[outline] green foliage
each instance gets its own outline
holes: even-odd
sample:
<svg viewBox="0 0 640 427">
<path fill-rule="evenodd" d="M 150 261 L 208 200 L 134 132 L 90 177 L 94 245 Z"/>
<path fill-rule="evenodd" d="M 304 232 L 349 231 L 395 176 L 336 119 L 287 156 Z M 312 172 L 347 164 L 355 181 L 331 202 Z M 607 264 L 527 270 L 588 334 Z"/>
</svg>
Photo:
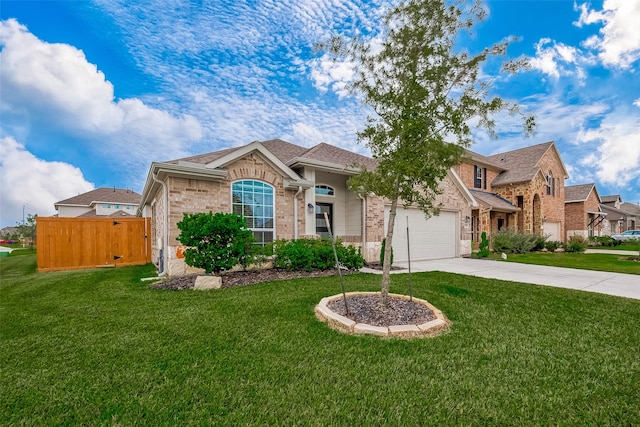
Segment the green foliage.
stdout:
<svg viewBox="0 0 640 427">
<path fill-rule="evenodd" d="M 528 234 L 507 229 L 503 229 L 493 234 L 492 239 L 492 244 L 494 252 L 512 253 L 520 254 L 533 251 L 538 245 L 540 238 L 540 236 L 536 234 Z"/>
<path fill-rule="evenodd" d="M 386 248 L 386 238 L 383 238 L 379 258 L 381 267 L 382 266 L 384 266 L 384 256 Z M 390 256 L 390 263 L 392 266 L 393 262 L 393 247 L 391 247 Z"/>
<path fill-rule="evenodd" d="M 26 220 L 24 224 L 17 224 L 16 229 L 17 227 L 17 233 L 19 237 L 29 239 L 30 245 L 32 249 L 35 242 L 36 236 L 36 227 L 37 215 L 28 214 Z"/>
<path fill-rule="evenodd" d="M 547 241 L 544 243 L 544 247 L 550 252 L 554 252 L 561 247 L 562 247 L 562 242 L 558 241 Z"/>
<path fill-rule="evenodd" d="M 188 247 L 185 252 L 185 262 L 191 266 L 204 269 L 208 273 L 218 273 L 232 268 L 241 263 L 246 267 L 251 259 L 251 251 L 250 246 L 253 239 L 252 232 L 246 228 L 245 222 L 242 217 L 234 214 L 216 213 L 207 213 L 185 214 L 182 220 L 177 225 L 181 232 L 177 240 Z"/>
<path fill-rule="evenodd" d="M 278 240 L 275 244 L 273 266 L 277 268 L 283 268 L 289 270 L 298 270 L 302 271 L 323 270 L 330 269 L 335 267 L 335 260 L 330 239 L 298 239 L 289 241 L 285 240 Z M 364 264 L 364 260 L 359 250 L 351 246 L 344 246 L 338 238 L 335 243 L 339 262 L 345 267 L 351 269 L 360 269 Z"/>
<path fill-rule="evenodd" d="M 337 294 L 337 277 L 304 279 L 212 292 L 167 292 L 150 290 L 140 279 L 154 274 L 154 265 L 65 272 L 35 273 L 35 255 L 0 259 L 0 269 L 13 262 L 11 269 L 1 271 L 0 426 L 106 425 L 335 426 L 441 426 L 640 425 L 638 398 L 638 344 L 640 340 L 640 301 L 595 293 L 524 284 L 439 272 L 411 274 L 415 296 L 432 302 L 453 321 L 452 333 L 433 339 L 402 340 L 347 336 L 330 329 L 313 316 L 313 306 L 326 296 Z M 346 290 L 379 291 L 379 283 L 372 274 L 345 275 Z M 392 276 L 399 292 L 407 291 L 407 274 Z M 576 258 L 588 259 L 592 255 L 574 254 Z"/>
<path fill-rule="evenodd" d="M 481 241 L 479 244 L 479 248 L 478 257 L 485 258 L 489 256 L 490 254 L 489 246 L 489 242 L 487 238 L 486 232 L 483 231 L 481 234 Z"/>
<path fill-rule="evenodd" d="M 599 247 L 599 246 L 606 247 L 613 247 L 621 245 L 622 241 L 614 239 L 610 236 L 590 236 L 587 242 L 588 246 Z"/>
<path fill-rule="evenodd" d="M 544 235 L 536 235 L 536 237 L 534 243 L 533 251 L 540 251 L 544 249 L 545 247 L 546 241 L 550 235 L 542 236 Z"/>
<path fill-rule="evenodd" d="M 495 137 L 495 114 L 505 109 L 516 112 L 517 107 L 489 94 L 496 77 L 484 78 L 481 68 L 485 62 L 505 55 L 509 41 L 504 41 L 472 53 L 456 42 L 460 33 L 469 31 L 485 18 L 486 11 L 479 1 L 470 5 L 442 0 L 408 0 L 397 3 L 384 18 L 384 32 L 378 37 L 368 39 L 360 37 L 347 41 L 337 37 L 322 47 L 336 58 L 350 62 L 356 68 L 350 90 L 375 112 L 358 136 L 359 142 L 364 142 L 378 162 L 375 170 L 364 170 L 349 179 L 349 187 L 359 194 L 374 194 L 391 200 L 390 217 L 395 217 L 398 201 L 418 207 L 429 217 L 439 212 L 435 200 L 440 191 L 439 185 L 454 165 L 458 164 L 466 149 L 472 142 L 472 122 Z M 526 66 L 526 60 L 504 63 L 501 72 L 514 73 Z M 385 266 L 382 279 L 382 297 L 385 304 L 389 285 L 389 266 Z M 531 131 L 536 126 L 533 117 L 524 119 L 524 129 Z M 393 235 L 393 220 L 385 233 L 389 240 Z"/>
<path fill-rule="evenodd" d="M 586 242 L 583 236 L 570 236 L 568 243 L 564 246 L 565 252 L 574 253 L 581 253 L 585 251 L 586 247 Z"/>
</svg>

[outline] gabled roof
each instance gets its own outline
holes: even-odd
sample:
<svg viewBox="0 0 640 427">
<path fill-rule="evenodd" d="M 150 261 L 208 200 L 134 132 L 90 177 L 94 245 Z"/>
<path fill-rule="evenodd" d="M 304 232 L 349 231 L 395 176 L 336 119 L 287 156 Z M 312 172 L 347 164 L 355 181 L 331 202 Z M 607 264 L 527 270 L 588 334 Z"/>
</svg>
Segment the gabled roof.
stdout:
<svg viewBox="0 0 640 427">
<path fill-rule="evenodd" d="M 485 157 L 487 161 L 500 167 L 503 171 L 491 182 L 492 186 L 497 186 L 530 181 L 535 178 L 537 173 L 541 172 L 540 162 L 546 153 L 553 150 L 563 170 L 564 177 L 568 179 L 568 174 L 555 145 L 556 144 L 552 141 Z"/>
<path fill-rule="evenodd" d="M 565 203 L 579 202 L 583 202 L 587 200 L 592 192 L 595 192 L 599 203 L 601 202 L 596 190 L 595 183 L 587 183 L 589 184 L 584 184 L 569 186 L 565 186 Z"/>
<path fill-rule="evenodd" d="M 601 199 L 602 203 L 609 203 L 622 202 L 621 196 L 619 195 L 609 195 L 605 196 L 601 196 Z"/>
<path fill-rule="evenodd" d="M 325 143 L 320 143 L 288 161 L 287 163 L 293 167 L 298 166 L 311 165 L 319 167 L 326 167 L 333 166 L 333 168 L 337 167 L 343 170 L 348 170 L 356 172 L 363 167 L 371 170 L 377 168 L 377 162 L 375 159 L 368 157 Z"/>
<path fill-rule="evenodd" d="M 138 205 L 141 199 L 141 195 L 129 189 L 110 188 L 103 187 L 54 203 L 56 209 L 60 206 L 80 206 L 89 207 L 97 203 L 127 204 L 132 205 Z"/>
<path fill-rule="evenodd" d="M 468 161 L 471 163 L 483 165 L 499 171 L 505 171 L 504 166 L 497 163 L 485 156 L 467 149 L 465 149 L 462 159 L 464 161 Z"/>
<path fill-rule="evenodd" d="M 522 210 L 515 206 L 507 200 L 494 193 L 485 192 L 476 190 L 469 190 L 473 197 L 486 207 L 490 207 L 493 211 L 508 212 L 516 212 Z"/>
</svg>

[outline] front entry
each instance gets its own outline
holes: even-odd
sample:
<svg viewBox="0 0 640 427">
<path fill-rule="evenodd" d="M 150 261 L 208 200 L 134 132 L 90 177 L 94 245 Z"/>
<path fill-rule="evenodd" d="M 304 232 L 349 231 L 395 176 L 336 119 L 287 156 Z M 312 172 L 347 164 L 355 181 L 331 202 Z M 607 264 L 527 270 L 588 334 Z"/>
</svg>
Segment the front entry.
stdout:
<svg viewBox="0 0 640 427">
<path fill-rule="evenodd" d="M 331 227 L 331 231 L 334 232 L 333 227 L 333 223 L 332 219 L 333 215 L 333 204 L 329 203 L 316 203 L 315 211 L 316 223 L 316 234 L 324 238 L 330 238 L 329 230 L 327 227 L 324 215 L 325 211 L 327 214 L 329 219 L 329 223 Z"/>
</svg>

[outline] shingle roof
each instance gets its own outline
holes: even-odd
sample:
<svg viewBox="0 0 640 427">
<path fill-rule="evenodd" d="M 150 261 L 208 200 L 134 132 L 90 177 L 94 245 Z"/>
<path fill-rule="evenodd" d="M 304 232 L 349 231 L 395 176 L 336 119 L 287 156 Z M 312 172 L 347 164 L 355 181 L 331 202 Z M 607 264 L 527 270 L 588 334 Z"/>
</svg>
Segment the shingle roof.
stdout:
<svg viewBox="0 0 640 427">
<path fill-rule="evenodd" d="M 363 166 L 369 169 L 375 169 L 377 162 L 375 159 L 358 154 L 326 143 L 321 143 L 308 150 L 303 154 L 297 157 L 332 163 L 347 166 Z"/>
<path fill-rule="evenodd" d="M 124 204 L 139 204 L 141 200 L 141 195 L 129 189 L 110 188 L 103 187 L 57 202 L 53 205 L 68 205 L 91 206 L 93 202 Z"/>
<path fill-rule="evenodd" d="M 377 162 L 373 159 L 326 143 L 322 143 L 310 148 L 304 147 L 279 139 L 273 139 L 258 142 L 263 146 L 277 158 L 285 164 L 289 164 L 293 159 L 306 159 L 337 164 L 345 166 L 350 166 L 354 164 L 375 168 Z M 172 163 L 176 164 L 181 161 L 185 161 L 203 164 L 210 163 L 241 148 L 240 146 L 213 152 L 174 160 L 166 163 Z"/>
<path fill-rule="evenodd" d="M 620 195 L 608 195 L 606 196 L 601 196 L 601 199 L 602 203 L 610 203 L 615 202 L 622 199 Z"/>
<path fill-rule="evenodd" d="M 589 184 L 584 184 L 569 186 L 565 186 L 565 202 L 574 202 L 585 201 L 588 197 L 592 190 L 594 189 L 595 185 L 594 183 L 587 183 Z"/>
<path fill-rule="evenodd" d="M 538 163 L 546 152 L 554 145 L 553 141 L 543 143 L 486 157 L 489 161 L 501 166 L 504 171 L 496 177 L 492 183 L 495 186 L 529 181 L 533 179 L 540 170 Z"/>
<path fill-rule="evenodd" d="M 640 216 L 640 206 L 632 203 L 624 202 L 620 205 L 619 209 L 632 215 L 639 216 Z"/>
<path fill-rule="evenodd" d="M 493 208 L 494 210 L 508 212 L 516 212 L 522 210 L 515 206 L 507 200 L 493 193 L 486 192 L 475 190 L 469 190 L 474 197 L 482 203 Z"/>
<path fill-rule="evenodd" d="M 625 218 L 629 214 L 619 209 L 616 209 L 615 207 L 604 204 L 600 204 L 600 209 L 608 214 L 606 218 L 610 221 L 614 221 L 619 220 Z"/>
<path fill-rule="evenodd" d="M 505 170 L 503 165 L 499 164 L 485 156 L 467 149 L 464 149 L 463 159 L 467 159 L 474 163 L 479 163 L 493 168 L 501 171 Z"/>
<path fill-rule="evenodd" d="M 79 218 L 83 218 L 110 217 L 114 218 L 117 217 L 133 217 L 134 215 L 128 213 L 122 210 L 119 210 L 108 215 L 107 216 L 103 215 L 99 216 L 96 211 L 95 209 L 92 210 L 84 213 L 78 216 Z"/>
</svg>

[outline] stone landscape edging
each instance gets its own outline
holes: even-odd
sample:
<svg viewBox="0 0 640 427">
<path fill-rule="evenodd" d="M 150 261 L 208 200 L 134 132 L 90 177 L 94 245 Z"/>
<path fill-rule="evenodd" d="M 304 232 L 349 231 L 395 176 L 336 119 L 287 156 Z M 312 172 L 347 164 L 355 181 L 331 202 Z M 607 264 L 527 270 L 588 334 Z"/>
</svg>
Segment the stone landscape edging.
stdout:
<svg viewBox="0 0 640 427">
<path fill-rule="evenodd" d="M 436 318 L 428 322 L 421 324 L 393 325 L 386 327 L 375 326 L 356 322 L 331 310 L 328 306 L 331 302 L 344 298 L 342 294 L 332 296 L 323 298 L 316 306 L 314 310 L 317 318 L 321 321 L 326 322 L 330 328 L 345 333 L 356 335 L 370 335 L 382 337 L 405 338 L 423 338 L 436 336 L 448 330 L 450 326 L 450 322 L 442 312 L 427 301 L 413 297 L 412 301 L 426 306 L 435 314 Z M 380 295 L 380 292 L 348 292 L 345 296 L 355 296 Z M 399 299 L 410 300 L 410 296 L 397 294 L 389 294 L 389 297 Z"/>
</svg>

